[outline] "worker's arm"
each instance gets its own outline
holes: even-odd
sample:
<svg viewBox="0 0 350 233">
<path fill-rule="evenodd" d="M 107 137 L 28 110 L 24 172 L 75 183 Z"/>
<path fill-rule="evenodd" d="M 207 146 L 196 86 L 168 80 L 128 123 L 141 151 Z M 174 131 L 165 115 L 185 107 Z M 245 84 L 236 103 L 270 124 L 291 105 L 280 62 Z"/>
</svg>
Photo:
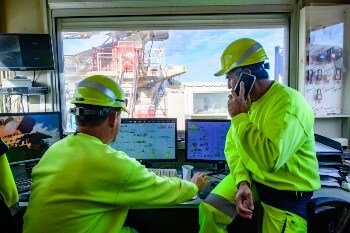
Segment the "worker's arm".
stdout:
<svg viewBox="0 0 350 233">
<path fill-rule="evenodd" d="M 198 191 L 198 189 L 196 185 L 190 182 L 176 178 L 160 177 L 151 172 L 138 162 L 134 161 L 134 164 L 132 168 L 131 174 L 126 183 L 117 196 L 116 204 L 123 206 L 135 206 L 139 207 L 144 206 L 156 206 L 174 204 L 187 201 L 193 197 Z"/>
<path fill-rule="evenodd" d="M 19 199 L 17 190 L 13 176 L 5 153 L 6 152 L 8 148 L 6 144 L 0 139 L 0 154 L 1 152 L 0 159 L 0 193 L 1 197 L 4 201 L 7 206 L 10 207 L 17 203 Z"/>
<path fill-rule="evenodd" d="M 240 156 L 247 156 L 255 162 L 259 168 L 271 173 L 276 171 L 283 166 L 290 157 L 292 155 L 298 150 L 305 141 L 308 136 L 306 131 L 297 116 L 287 110 L 288 106 L 284 106 L 277 111 L 270 115 L 268 119 L 266 119 L 263 125 L 260 129 L 249 120 L 247 113 L 242 113 L 232 118 L 232 123 L 235 133 L 237 136 L 237 147 L 239 147 L 239 151 L 241 150 L 245 153 L 240 153 Z"/>
<path fill-rule="evenodd" d="M 225 149 L 224 151 L 228 166 L 230 170 L 230 174 L 231 174 L 235 182 L 236 187 L 240 182 L 245 181 L 251 183 L 251 179 L 249 171 L 246 168 L 242 161 L 237 152 L 237 148 L 235 144 L 234 137 L 235 137 L 233 127 L 230 127 L 226 137 Z"/>
</svg>

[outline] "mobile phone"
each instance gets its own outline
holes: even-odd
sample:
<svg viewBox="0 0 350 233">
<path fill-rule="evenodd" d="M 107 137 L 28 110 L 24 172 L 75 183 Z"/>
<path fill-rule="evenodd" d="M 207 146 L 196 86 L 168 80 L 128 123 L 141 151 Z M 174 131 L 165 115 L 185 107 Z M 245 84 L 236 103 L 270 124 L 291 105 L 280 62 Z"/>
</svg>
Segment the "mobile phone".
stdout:
<svg viewBox="0 0 350 233">
<path fill-rule="evenodd" d="M 246 100 L 256 80 L 256 77 L 253 75 L 243 72 L 242 72 L 239 77 L 239 80 L 238 80 L 234 89 L 235 93 L 238 95 L 239 95 L 240 89 L 240 82 L 243 81 L 244 85 L 244 91 L 245 89 L 244 97 Z"/>
</svg>

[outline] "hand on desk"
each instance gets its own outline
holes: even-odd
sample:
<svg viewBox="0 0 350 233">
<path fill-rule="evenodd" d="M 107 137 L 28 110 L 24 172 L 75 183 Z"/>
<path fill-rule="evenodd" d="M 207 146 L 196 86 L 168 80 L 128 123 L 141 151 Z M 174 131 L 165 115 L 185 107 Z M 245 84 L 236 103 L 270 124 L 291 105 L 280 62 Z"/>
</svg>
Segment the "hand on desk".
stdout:
<svg viewBox="0 0 350 233">
<path fill-rule="evenodd" d="M 191 182 L 197 185 L 198 189 L 198 192 L 202 190 L 210 181 L 207 176 L 207 175 L 203 173 L 199 173 L 199 172 L 195 174 L 190 181 Z"/>
</svg>

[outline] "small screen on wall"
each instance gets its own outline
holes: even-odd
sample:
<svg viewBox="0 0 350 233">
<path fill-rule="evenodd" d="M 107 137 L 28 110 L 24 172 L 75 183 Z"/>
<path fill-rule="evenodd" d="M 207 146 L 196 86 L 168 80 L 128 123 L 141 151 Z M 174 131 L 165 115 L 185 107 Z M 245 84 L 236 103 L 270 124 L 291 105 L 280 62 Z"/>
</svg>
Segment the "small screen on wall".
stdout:
<svg viewBox="0 0 350 233">
<path fill-rule="evenodd" d="M 52 54 L 51 38 L 49 34 L 0 34 L 0 70 L 25 70 L 53 70 L 54 66 Z"/>
</svg>

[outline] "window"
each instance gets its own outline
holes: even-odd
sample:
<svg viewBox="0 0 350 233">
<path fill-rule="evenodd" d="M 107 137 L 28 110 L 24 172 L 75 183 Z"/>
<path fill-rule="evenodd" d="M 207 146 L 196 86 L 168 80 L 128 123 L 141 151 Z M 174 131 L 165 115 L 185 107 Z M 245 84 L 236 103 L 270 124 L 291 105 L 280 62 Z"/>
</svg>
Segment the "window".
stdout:
<svg viewBox="0 0 350 233">
<path fill-rule="evenodd" d="M 129 101 L 129 114 L 122 117 L 139 117 L 143 118 L 162 117 L 174 117 L 178 119 L 178 129 L 184 129 L 184 118 L 215 117 L 224 118 L 228 117 L 226 102 L 229 91 L 225 77 L 214 77 L 214 73 L 220 69 L 220 57 L 222 52 L 232 41 L 244 37 L 255 39 L 263 45 L 269 57 L 270 68 L 269 72 L 270 78 L 283 83 L 288 83 L 288 76 L 286 67 L 288 54 L 286 46 L 288 42 L 288 26 L 284 15 L 261 16 L 257 15 L 248 16 L 226 15 L 224 16 L 195 16 L 139 17 L 126 17 L 66 19 L 59 21 L 61 30 L 59 32 L 62 66 L 61 80 L 63 81 L 64 93 L 62 100 L 62 110 L 68 113 L 70 106 L 69 101 L 72 97 L 77 83 L 84 78 L 94 74 L 106 75 L 120 84 L 124 90 Z M 71 131 L 75 128 L 72 117 L 66 114 L 65 119 L 67 131 Z"/>
<path fill-rule="evenodd" d="M 225 93 L 194 93 L 193 96 L 193 112 L 196 114 L 213 114 L 217 113 L 226 114 L 227 112 L 227 108 L 226 104 L 227 100 L 227 94 Z"/>
</svg>

